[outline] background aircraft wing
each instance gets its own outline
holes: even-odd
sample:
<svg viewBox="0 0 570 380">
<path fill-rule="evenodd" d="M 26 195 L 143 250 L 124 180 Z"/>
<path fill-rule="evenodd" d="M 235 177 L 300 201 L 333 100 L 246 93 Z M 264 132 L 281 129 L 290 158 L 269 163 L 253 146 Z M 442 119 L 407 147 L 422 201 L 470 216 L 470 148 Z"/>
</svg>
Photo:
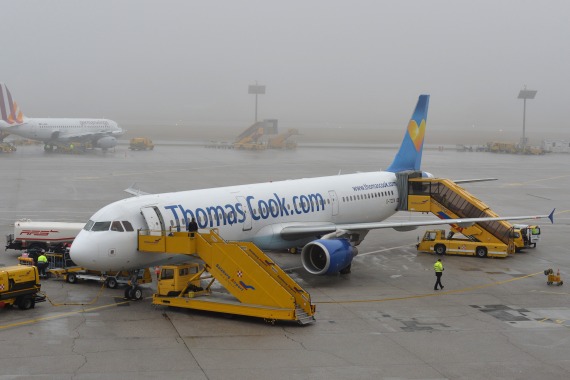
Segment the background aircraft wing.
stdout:
<svg viewBox="0 0 570 380">
<path fill-rule="evenodd" d="M 286 226 L 282 229 L 280 234 L 283 239 L 290 240 L 305 238 L 309 236 L 320 236 L 331 233 L 338 232 L 347 232 L 345 233 L 367 231 L 375 229 L 392 228 L 399 230 L 411 230 L 417 227 L 424 226 L 451 224 L 456 224 L 462 227 L 468 227 L 479 222 L 491 221 L 512 220 L 548 219 L 553 223 L 553 219 L 554 209 L 549 215 L 531 215 L 523 216 L 501 217 L 462 218 L 452 219 L 445 219 L 403 222 L 380 222 L 364 223 L 342 224 L 301 225 Z"/>
<path fill-rule="evenodd" d="M 95 132 L 75 133 L 71 133 L 59 134 L 58 138 L 63 138 L 68 140 L 81 141 L 96 139 L 103 137 L 109 136 L 113 136 L 112 132 L 106 131 L 102 132 Z"/>
</svg>

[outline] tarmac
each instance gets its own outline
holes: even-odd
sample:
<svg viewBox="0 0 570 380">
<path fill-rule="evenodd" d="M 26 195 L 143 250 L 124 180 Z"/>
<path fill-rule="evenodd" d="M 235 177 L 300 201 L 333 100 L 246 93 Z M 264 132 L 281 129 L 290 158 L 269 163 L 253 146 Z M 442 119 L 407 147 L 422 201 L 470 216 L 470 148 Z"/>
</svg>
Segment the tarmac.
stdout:
<svg viewBox="0 0 570 380">
<path fill-rule="evenodd" d="M 70 284 L 52 278 L 41 283 L 50 300 L 24 312 L 16 308 L 0 308 L 0 379 L 158 379 L 536 379 L 570 379 L 570 282 L 561 286 L 548 286 L 543 271 L 551 267 L 567 281 L 570 270 L 570 173 L 567 167 L 568 155 L 521 156 L 486 153 L 425 150 L 422 167 L 441 178 L 462 179 L 495 177 L 500 180 L 463 185 L 500 215 L 548 214 L 556 206 L 555 224 L 541 220 L 542 239 L 537 247 L 501 260 L 458 256 L 443 256 L 445 290 L 433 291 L 435 255 L 416 252 L 415 244 L 426 228 L 408 232 L 385 230 L 371 231 L 362 243 L 349 275 L 311 276 L 302 269 L 299 256 L 286 253 L 270 254 L 310 294 L 317 310 L 315 324 L 304 326 L 282 322 L 271 324 L 259 319 L 153 306 L 150 299 L 155 283 L 145 286 L 143 301 L 123 301 L 123 289 L 106 289 L 96 282 Z M 44 154 L 42 146 L 20 146 L 17 152 L 0 156 L 0 230 L 5 236 L 13 231 L 13 221 L 23 218 L 41 221 L 84 222 L 103 205 L 130 196 L 122 191 L 132 185 L 146 192 L 164 192 L 383 169 L 391 162 L 394 149 L 316 148 L 301 147 L 295 151 L 265 151 L 257 152 L 206 149 L 199 146 L 166 146 L 157 141 L 155 151 L 132 152 L 120 145 L 115 152 L 92 152 L 82 155 Z M 0 255 L 0 265 L 15 265 L 20 252 L 9 250 Z M 404 220 L 436 217 L 399 212 L 394 218 Z"/>
</svg>

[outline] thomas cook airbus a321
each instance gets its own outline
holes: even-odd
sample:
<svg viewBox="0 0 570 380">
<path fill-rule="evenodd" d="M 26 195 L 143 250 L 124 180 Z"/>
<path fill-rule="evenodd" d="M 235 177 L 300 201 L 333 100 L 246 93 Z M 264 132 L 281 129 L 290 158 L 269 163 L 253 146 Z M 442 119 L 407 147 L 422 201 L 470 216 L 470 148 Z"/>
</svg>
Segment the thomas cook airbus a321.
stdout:
<svg viewBox="0 0 570 380">
<path fill-rule="evenodd" d="M 76 264 L 90 269 L 103 271 L 132 270 L 187 260 L 185 256 L 162 253 L 141 253 L 137 251 L 137 230 L 184 230 L 191 218 L 195 218 L 200 229 L 217 228 L 224 239 L 230 241 L 252 241 L 263 250 L 280 250 L 302 247 L 301 260 L 305 269 L 315 275 L 349 272 L 352 260 L 357 254 L 356 247 L 372 229 L 393 228 L 397 230 L 408 230 L 426 225 L 457 224 L 466 225 L 484 221 L 544 218 L 548 215 L 505 217 L 488 217 L 409 222 L 381 222 L 397 212 L 402 191 L 397 183 L 397 173 L 413 171 L 424 177 L 434 177 L 420 169 L 429 100 L 429 95 L 421 95 L 406 130 L 403 141 L 393 161 L 386 171 L 350 174 L 236 186 L 156 194 L 139 193 L 134 197 L 111 203 L 94 214 L 72 244 L 71 257 Z"/>
</svg>

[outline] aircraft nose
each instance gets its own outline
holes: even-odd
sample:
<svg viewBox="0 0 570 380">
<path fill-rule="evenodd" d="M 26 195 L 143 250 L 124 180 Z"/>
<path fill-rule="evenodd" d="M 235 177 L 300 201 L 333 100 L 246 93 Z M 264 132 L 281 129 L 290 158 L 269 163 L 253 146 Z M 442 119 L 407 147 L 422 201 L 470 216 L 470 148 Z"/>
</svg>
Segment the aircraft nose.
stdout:
<svg viewBox="0 0 570 380">
<path fill-rule="evenodd" d="M 81 231 L 74 240 L 70 249 L 70 257 L 76 265 L 83 267 L 93 269 L 95 262 L 96 257 L 98 253 L 98 245 L 85 231 Z"/>
</svg>

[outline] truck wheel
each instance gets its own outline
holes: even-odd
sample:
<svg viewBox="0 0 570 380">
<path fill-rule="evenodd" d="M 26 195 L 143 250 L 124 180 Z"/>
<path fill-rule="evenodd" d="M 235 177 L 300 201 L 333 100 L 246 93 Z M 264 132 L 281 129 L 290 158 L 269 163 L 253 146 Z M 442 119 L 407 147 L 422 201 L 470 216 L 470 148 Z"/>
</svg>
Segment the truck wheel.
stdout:
<svg viewBox="0 0 570 380">
<path fill-rule="evenodd" d="M 477 247 L 475 252 L 477 256 L 478 257 L 483 258 L 487 256 L 487 249 L 484 247 Z"/>
<path fill-rule="evenodd" d="M 73 284 L 77 282 L 77 277 L 75 273 L 68 273 L 67 278 L 66 277 L 67 282 Z"/>
<path fill-rule="evenodd" d="M 445 245 L 441 244 L 439 244 L 435 246 L 435 253 L 439 255 L 444 255 L 446 251 L 446 249 Z"/>
<path fill-rule="evenodd" d="M 30 296 L 24 296 L 22 297 L 21 297 L 18 303 L 18 307 L 22 310 L 27 310 L 34 307 L 34 299 Z"/>
<path fill-rule="evenodd" d="M 117 280 L 113 277 L 109 277 L 106 282 L 106 286 L 111 289 L 113 289 L 117 288 L 118 284 Z"/>
</svg>

